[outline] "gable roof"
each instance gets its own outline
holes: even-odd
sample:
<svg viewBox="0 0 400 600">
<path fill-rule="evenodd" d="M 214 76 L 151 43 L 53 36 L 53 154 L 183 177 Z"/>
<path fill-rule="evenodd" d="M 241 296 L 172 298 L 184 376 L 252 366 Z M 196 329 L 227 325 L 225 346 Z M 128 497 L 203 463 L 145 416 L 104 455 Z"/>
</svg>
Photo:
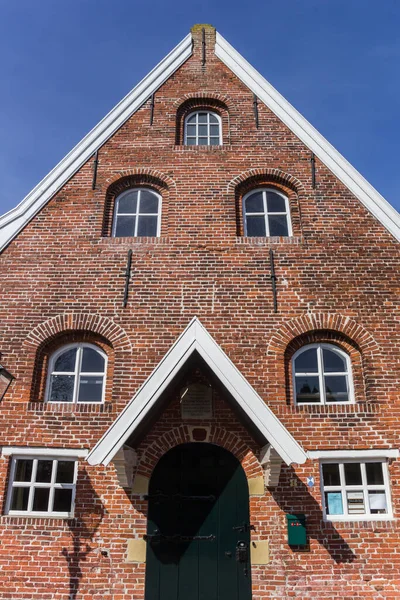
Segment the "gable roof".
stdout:
<svg viewBox="0 0 400 600">
<path fill-rule="evenodd" d="M 117 130 L 192 54 L 192 35 L 188 34 L 122 101 L 114 107 L 37 186 L 23 199 L 19 205 L 0 217 L 0 251 L 6 247 L 9 243 L 73 175 Z M 400 215 L 354 167 L 263 77 L 217 32 L 216 37 L 215 54 L 285 125 L 316 155 L 382 224 L 396 239 L 400 242 Z"/>
<path fill-rule="evenodd" d="M 239 371 L 217 343 L 195 316 L 146 381 L 89 454 L 87 458 L 90 465 L 102 464 L 107 465 L 126 441 L 140 425 L 155 405 L 165 390 L 193 353 L 197 352 L 234 399 L 250 421 L 287 464 L 304 463 L 307 457 L 305 452 Z"/>
</svg>

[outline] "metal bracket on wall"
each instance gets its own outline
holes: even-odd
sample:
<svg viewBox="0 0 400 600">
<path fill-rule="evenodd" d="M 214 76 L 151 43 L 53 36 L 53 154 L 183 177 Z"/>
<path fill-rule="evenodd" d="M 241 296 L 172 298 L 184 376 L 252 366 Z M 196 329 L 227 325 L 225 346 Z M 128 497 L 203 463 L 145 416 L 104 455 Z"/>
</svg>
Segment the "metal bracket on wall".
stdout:
<svg viewBox="0 0 400 600">
<path fill-rule="evenodd" d="M 97 150 L 94 156 L 93 169 L 92 189 L 93 190 L 97 189 L 96 188 L 97 177 L 98 163 L 98 150 Z"/>
<path fill-rule="evenodd" d="M 311 163 L 311 168 L 312 184 L 312 188 L 315 189 L 316 187 L 316 174 L 315 161 L 315 157 L 314 153 L 311 153 L 310 161 Z"/>
<path fill-rule="evenodd" d="M 154 93 L 153 93 L 150 98 L 150 125 L 154 124 L 153 123 L 154 115 L 155 95 Z"/>
<path fill-rule="evenodd" d="M 124 295 L 123 302 L 123 308 L 126 308 L 128 300 L 129 291 L 129 287 L 131 271 L 132 255 L 132 251 L 131 248 L 128 252 L 127 259 L 127 263 L 125 273 L 123 276 L 125 277 Z"/>
<path fill-rule="evenodd" d="M 256 127 L 258 130 L 259 126 L 259 122 L 258 103 L 258 99 L 256 95 L 257 94 L 253 94 L 253 110 L 255 121 Z"/>
<path fill-rule="evenodd" d="M 274 258 L 274 254 L 272 249 L 269 250 L 270 270 L 270 277 L 272 284 L 273 300 L 274 308 L 274 312 L 276 313 L 278 312 L 277 297 L 277 293 L 276 282 L 277 278 L 275 273 Z"/>
</svg>

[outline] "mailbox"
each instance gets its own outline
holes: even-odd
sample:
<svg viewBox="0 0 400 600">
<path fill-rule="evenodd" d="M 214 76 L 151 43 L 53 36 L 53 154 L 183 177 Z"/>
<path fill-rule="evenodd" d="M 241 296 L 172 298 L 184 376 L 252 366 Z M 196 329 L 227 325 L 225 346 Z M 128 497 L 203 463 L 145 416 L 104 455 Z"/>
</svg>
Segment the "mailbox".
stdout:
<svg viewBox="0 0 400 600">
<path fill-rule="evenodd" d="M 304 514 L 289 514 L 285 516 L 287 520 L 288 538 L 288 544 L 291 546 L 295 545 L 298 546 L 304 546 L 307 544 L 306 523 L 306 518 Z"/>
</svg>

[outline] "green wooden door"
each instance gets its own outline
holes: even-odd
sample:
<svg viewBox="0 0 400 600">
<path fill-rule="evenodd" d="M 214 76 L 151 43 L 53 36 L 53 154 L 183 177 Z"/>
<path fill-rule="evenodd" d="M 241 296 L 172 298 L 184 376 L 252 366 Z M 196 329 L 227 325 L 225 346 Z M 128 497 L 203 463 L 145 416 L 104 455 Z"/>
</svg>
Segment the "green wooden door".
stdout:
<svg viewBox="0 0 400 600">
<path fill-rule="evenodd" d="M 202 443 L 192 443 L 178 446 L 167 452 L 157 465 L 150 481 L 148 519 L 145 600 L 251 600 L 249 512 L 249 500 L 247 480 L 241 465 L 231 453 L 215 445 Z"/>
</svg>

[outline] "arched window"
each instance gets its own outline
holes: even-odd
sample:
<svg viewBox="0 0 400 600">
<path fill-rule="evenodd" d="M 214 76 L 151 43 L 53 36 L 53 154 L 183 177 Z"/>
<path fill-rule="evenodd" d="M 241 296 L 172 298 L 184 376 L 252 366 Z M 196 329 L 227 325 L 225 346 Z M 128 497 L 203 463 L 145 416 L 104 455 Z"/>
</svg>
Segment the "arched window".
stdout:
<svg viewBox="0 0 400 600">
<path fill-rule="evenodd" d="M 106 366 L 107 358 L 104 352 L 94 345 L 81 343 L 64 346 L 51 356 L 49 364 L 49 372 L 46 397 L 48 402 L 85 403 L 102 403 L 104 399 Z"/>
<path fill-rule="evenodd" d="M 292 232 L 288 199 L 285 195 L 273 189 L 267 188 L 260 188 L 250 192 L 243 197 L 243 205 L 244 231 L 246 236 L 251 237 L 280 236 L 291 236 Z"/>
<path fill-rule="evenodd" d="M 115 205 L 113 232 L 113 237 L 155 237 L 160 235 L 161 215 L 161 196 L 152 190 L 147 188 L 136 188 L 125 191 L 116 198 Z"/>
<path fill-rule="evenodd" d="M 293 357 L 293 378 L 295 402 L 299 404 L 319 404 L 346 403 L 354 401 L 350 359 L 347 354 L 335 346 L 321 343 L 308 345 L 297 351 Z"/>
<path fill-rule="evenodd" d="M 185 119 L 184 132 L 184 143 L 187 145 L 221 145 L 222 143 L 221 119 L 219 115 L 210 111 L 197 111 L 189 114 Z"/>
</svg>

